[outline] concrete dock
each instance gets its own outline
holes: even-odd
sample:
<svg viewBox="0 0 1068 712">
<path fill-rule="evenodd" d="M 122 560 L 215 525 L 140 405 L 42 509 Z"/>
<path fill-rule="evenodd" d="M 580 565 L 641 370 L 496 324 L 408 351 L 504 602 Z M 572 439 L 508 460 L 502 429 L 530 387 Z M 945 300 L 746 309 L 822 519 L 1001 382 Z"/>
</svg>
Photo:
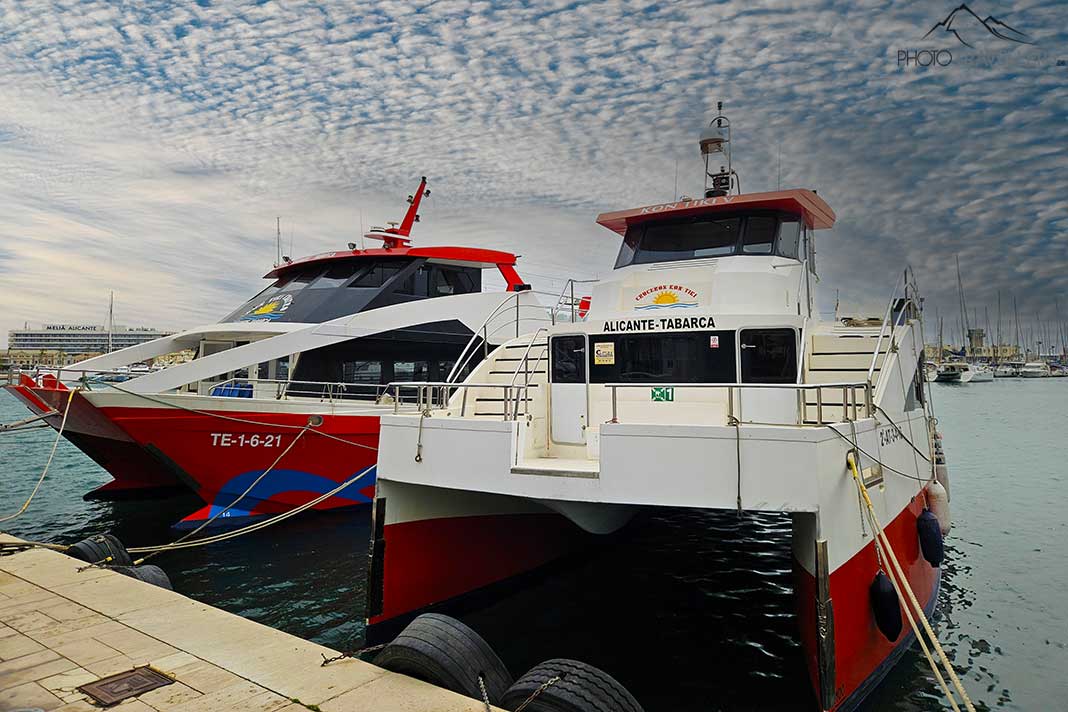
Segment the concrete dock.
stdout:
<svg viewBox="0 0 1068 712">
<path fill-rule="evenodd" d="M 355 659 L 343 659 L 322 668 L 322 655 L 333 656 L 338 652 L 198 602 L 181 595 L 102 569 L 78 570 L 84 563 L 50 550 L 37 549 L 0 557 L 0 712 L 24 707 L 69 712 L 100 710 L 77 686 L 145 664 L 175 679 L 175 683 L 144 693 L 110 708 L 127 712 L 183 712 L 224 710 L 294 712 L 310 709 L 325 712 L 486 712 L 482 703 Z M 1 534 L 0 541 L 19 541 Z"/>
</svg>

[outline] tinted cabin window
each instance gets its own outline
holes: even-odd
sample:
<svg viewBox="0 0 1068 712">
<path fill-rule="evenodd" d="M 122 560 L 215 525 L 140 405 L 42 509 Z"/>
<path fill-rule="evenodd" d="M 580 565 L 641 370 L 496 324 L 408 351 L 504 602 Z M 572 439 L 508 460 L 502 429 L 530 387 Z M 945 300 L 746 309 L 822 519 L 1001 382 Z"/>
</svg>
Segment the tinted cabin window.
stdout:
<svg viewBox="0 0 1068 712">
<path fill-rule="evenodd" d="M 800 249 L 798 241 L 802 227 L 796 216 L 768 212 L 729 217 L 701 217 L 633 225 L 628 228 L 616 262 L 616 268 L 637 264 L 727 256 L 736 254 L 767 255 L 778 254 L 796 259 Z"/>
<path fill-rule="evenodd" d="M 551 354 L 552 360 L 551 371 L 553 383 L 586 383 L 586 373 L 585 336 L 561 336 L 551 339 Z"/>
<path fill-rule="evenodd" d="M 741 357 L 741 378 L 743 383 L 795 383 L 797 375 L 796 334 L 792 329 L 755 329 L 742 331 L 740 347 Z"/>
<path fill-rule="evenodd" d="M 423 266 L 408 276 L 396 290 L 400 293 L 422 297 L 434 297 L 477 292 L 481 291 L 481 270 L 477 269 L 428 264 Z"/>
<path fill-rule="evenodd" d="M 638 246 L 636 252 L 632 250 L 633 258 L 631 262 L 639 264 L 728 255 L 733 253 L 737 242 L 741 220 L 735 218 L 723 220 L 707 220 L 698 222 L 655 224 L 633 228 Z M 632 235 L 628 229 L 628 239 Z"/>
<path fill-rule="evenodd" d="M 801 232 L 801 226 L 800 222 L 791 220 L 785 220 L 780 224 L 779 231 L 779 247 L 778 254 L 784 257 L 795 259 L 799 259 L 799 244 Z"/>
<path fill-rule="evenodd" d="M 342 363 L 342 381 L 346 383 L 373 384 L 377 384 L 381 383 L 382 367 L 382 362 L 377 361 L 347 361 Z"/>
<path fill-rule="evenodd" d="M 778 217 L 750 217 L 748 219 L 742 243 L 742 251 L 746 254 L 756 254 L 771 255 L 779 223 Z"/>
<path fill-rule="evenodd" d="M 363 288 L 376 288 L 380 287 L 392 277 L 397 274 L 404 265 L 404 262 L 383 262 L 365 266 L 362 271 L 349 286 Z"/>
<path fill-rule="evenodd" d="M 322 272 L 323 268 L 319 266 L 312 266 L 314 267 L 303 268 L 293 279 L 293 288 L 297 288 L 297 285 L 305 285 L 315 280 Z"/>
<path fill-rule="evenodd" d="M 357 269 L 357 265 L 351 262 L 347 263 L 335 264 L 327 268 L 324 274 L 313 284 L 313 288 L 329 288 L 341 286 L 351 278 Z"/>
<path fill-rule="evenodd" d="M 607 351 L 605 345 L 610 344 L 607 350 L 613 352 L 613 363 L 591 363 L 591 383 L 628 382 L 641 383 L 733 383 L 736 379 L 733 331 L 704 332 L 608 335 L 591 335 L 590 339 L 594 353 Z"/>
<path fill-rule="evenodd" d="M 433 297 L 476 292 L 480 291 L 480 271 L 470 269 L 433 266 L 429 282 L 429 296 Z"/>
</svg>

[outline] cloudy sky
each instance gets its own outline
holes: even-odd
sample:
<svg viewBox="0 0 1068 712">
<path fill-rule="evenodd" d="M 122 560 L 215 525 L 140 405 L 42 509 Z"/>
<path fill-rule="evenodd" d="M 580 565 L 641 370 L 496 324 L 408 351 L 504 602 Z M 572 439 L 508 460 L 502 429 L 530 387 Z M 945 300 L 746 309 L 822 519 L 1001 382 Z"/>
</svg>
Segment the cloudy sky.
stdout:
<svg viewBox="0 0 1068 712">
<path fill-rule="evenodd" d="M 274 258 L 275 216 L 281 216 L 286 249 L 296 256 L 344 246 L 367 224 L 398 218 L 420 175 L 429 175 L 433 192 L 415 236 L 419 243 L 459 243 L 515 250 L 536 288 L 559 288 L 561 276 L 594 277 L 609 270 L 619 239 L 593 222 L 597 213 L 673 198 L 677 164 L 679 193 L 697 194 L 701 187 L 696 135 L 722 100 L 735 122 L 736 164 L 746 191 L 791 187 L 816 187 L 838 212 L 839 224 L 818 243 L 823 307 L 840 300 L 878 310 L 903 265 L 912 264 L 931 304 L 956 322 L 954 255 L 959 255 L 970 304 L 994 308 L 997 292 L 1016 294 L 1024 318 L 1054 319 L 1057 298 L 1068 312 L 1068 9 L 1063 2 L 974 2 L 971 9 L 1015 28 L 988 22 L 1004 39 L 961 11 L 946 30 L 934 25 L 953 10 L 955 3 L 611 1 L 217 2 L 4 0 L 0 16 L 0 333 L 29 321 L 103 321 L 109 290 L 115 290 L 117 322 L 177 328 L 214 320 L 255 291 Z M 945 48 L 938 67 L 903 66 L 899 51 Z"/>
</svg>

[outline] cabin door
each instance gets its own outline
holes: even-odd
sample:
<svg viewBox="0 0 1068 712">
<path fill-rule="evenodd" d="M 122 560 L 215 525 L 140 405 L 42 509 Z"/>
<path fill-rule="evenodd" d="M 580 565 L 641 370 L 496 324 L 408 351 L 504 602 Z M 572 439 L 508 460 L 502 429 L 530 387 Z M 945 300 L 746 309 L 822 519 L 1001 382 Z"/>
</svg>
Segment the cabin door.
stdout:
<svg viewBox="0 0 1068 712">
<path fill-rule="evenodd" d="M 792 384 L 797 382 L 797 331 L 789 328 L 774 328 L 770 329 L 741 329 L 739 341 L 740 360 L 740 383 Z M 798 398 L 796 388 L 743 388 L 740 394 L 740 414 L 736 414 L 742 422 L 777 424 L 796 424 L 798 415 Z"/>
<path fill-rule="evenodd" d="M 550 435 L 553 442 L 563 444 L 585 445 L 586 440 L 586 427 L 588 419 L 587 350 L 585 335 L 564 335 L 552 337 L 550 341 Z"/>
</svg>

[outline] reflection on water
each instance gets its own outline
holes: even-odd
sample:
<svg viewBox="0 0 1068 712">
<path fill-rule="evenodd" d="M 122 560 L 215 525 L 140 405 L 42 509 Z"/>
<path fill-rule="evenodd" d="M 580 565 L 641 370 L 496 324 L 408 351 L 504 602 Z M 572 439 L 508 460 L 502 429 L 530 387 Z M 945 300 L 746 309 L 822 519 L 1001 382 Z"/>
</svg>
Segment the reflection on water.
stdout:
<svg viewBox="0 0 1068 712">
<path fill-rule="evenodd" d="M 787 516 L 667 510 L 644 513 L 612 546 L 530 583 L 524 589 L 461 617 L 486 636 L 515 674 L 548 657 L 574 657 L 605 668 L 624 683 L 649 710 L 771 710 L 816 709 L 796 637 L 790 553 L 790 522 Z M 953 480 L 954 529 L 949 540 L 937 630 L 979 709 L 1064 709 L 1068 693 L 1068 617 L 1063 606 L 1068 576 L 1061 549 L 1068 527 L 1063 516 L 1068 392 L 1065 381 L 1005 381 L 934 389 Z M 170 574 L 177 590 L 199 600 L 335 648 L 349 649 L 362 635 L 369 510 L 300 516 L 255 534 L 209 547 L 163 554 L 153 560 Z M 167 526 L 198 507 L 193 495 L 146 502 L 83 502 L 80 496 L 109 477 L 67 443 L 62 443 L 49 478 L 29 513 L 6 526 L 15 535 L 69 543 L 89 533 L 112 531 L 130 546 L 160 543 L 171 537 Z M 50 430 L 0 435 L 0 513 L 15 510 L 32 487 L 54 436 Z M 907 654 L 864 708 L 907 711 L 948 709 L 918 648 Z M 0 393 L 0 423 L 25 417 L 20 404 Z"/>
</svg>

